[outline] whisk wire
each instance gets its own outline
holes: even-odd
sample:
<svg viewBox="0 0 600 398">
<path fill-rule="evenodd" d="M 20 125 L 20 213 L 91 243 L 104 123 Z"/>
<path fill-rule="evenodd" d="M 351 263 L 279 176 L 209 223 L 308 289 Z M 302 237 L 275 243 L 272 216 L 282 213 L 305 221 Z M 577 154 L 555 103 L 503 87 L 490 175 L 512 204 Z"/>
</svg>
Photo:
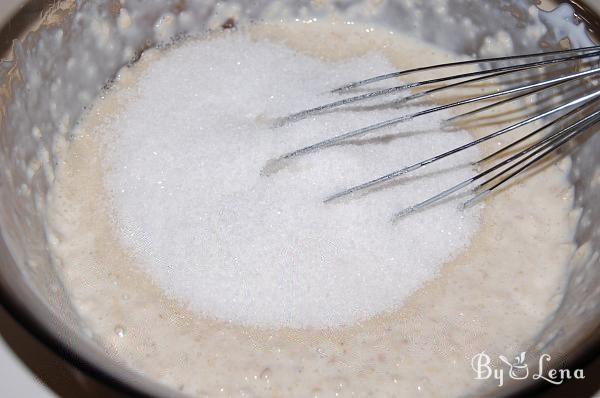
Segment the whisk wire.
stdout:
<svg viewBox="0 0 600 398">
<path fill-rule="evenodd" d="M 343 106 L 379 97 L 388 95 L 423 86 L 455 80 L 470 78 L 476 76 L 481 76 L 477 78 L 456 83 L 450 86 L 442 87 L 435 91 L 430 91 L 429 94 L 446 89 L 446 88 L 455 87 L 476 81 L 492 79 L 498 77 L 504 72 L 514 72 L 537 68 L 553 64 L 600 56 L 600 51 L 587 53 L 566 57 L 535 62 L 524 64 L 493 68 L 439 78 L 420 81 L 374 91 L 336 101 L 323 105 L 302 111 L 288 116 L 277 122 L 276 126 L 280 126 L 289 123 L 301 120 L 309 116 Z M 410 99 L 419 98 L 419 95 L 413 98 L 404 99 L 403 103 Z"/>
<path fill-rule="evenodd" d="M 514 141 L 509 144 L 504 146 L 496 151 L 486 156 L 474 163 L 474 165 L 478 165 L 482 164 L 491 159 L 503 153 L 545 130 L 560 122 L 573 116 L 581 112 L 593 103 L 598 101 L 600 98 L 596 98 L 562 115 L 539 128 Z"/>
<path fill-rule="evenodd" d="M 381 81 L 417 73 L 448 68 L 470 65 L 478 65 L 491 63 L 517 60 L 531 58 L 580 53 L 594 52 L 600 50 L 600 46 L 590 46 L 576 49 L 559 50 L 555 51 L 540 53 L 533 53 L 518 55 L 478 59 L 461 61 L 448 63 L 444 63 L 409 69 L 382 75 L 351 83 L 341 87 L 332 90 L 331 93 L 338 93 Z"/>
<path fill-rule="evenodd" d="M 489 134 L 443 153 L 395 171 L 388 174 L 342 191 L 328 197 L 323 201 L 326 203 L 331 201 L 386 182 L 435 162 L 484 142 L 492 139 L 544 118 L 600 96 L 600 90 L 571 101 L 558 107 L 534 116 Z"/>
<path fill-rule="evenodd" d="M 590 122 L 569 134 L 566 135 L 555 144 L 538 156 L 526 163 L 515 171 L 491 187 L 477 194 L 466 202 L 463 207 L 467 208 L 472 206 L 481 200 L 485 197 L 490 195 L 492 191 L 506 183 L 514 177 L 521 173 L 545 157 L 583 132 L 588 128 L 600 122 L 600 119 L 596 113 L 596 117 Z M 495 177 L 482 184 L 482 186 L 492 181 Z"/>
<path fill-rule="evenodd" d="M 475 191 L 490 183 L 541 152 L 544 152 L 530 164 L 529 162 L 518 172 L 520 172 L 547 154 L 555 150 L 569 140 L 583 131 L 588 127 L 600 121 L 600 110 L 581 120 L 540 140 L 536 143 L 472 177 L 419 203 L 409 207 L 395 214 L 394 220 L 426 208 L 444 199 L 454 193 L 470 185 L 476 181 L 484 177 L 505 166 L 510 165 L 509 167 L 482 183 L 473 190 Z M 486 192 L 491 191 L 516 174 L 511 174 L 508 178 L 481 193 L 477 194 L 474 198 L 466 202 L 465 206 L 474 204 L 476 198 L 481 199 Z M 517 160 L 520 160 L 512 165 L 511 164 Z M 575 114 L 574 111 L 571 116 Z"/>
<path fill-rule="evenodd" d="M 358 138 L 370 132 L 418 118 L 429 114 L 462 106 L 507 95 L 514 94 L 542 87 L 548 88 L 563 83 L 600 73 L 600 67 L 555 78 L 546 81 L 531 83 L 524 86 L 518 86 L 492 93 L 469 98 L 417 112 L 399 117 L 341 134 L 283 155 L 280 159 L 288 159 L 324 148 L 329 147 L 351 138 Z"/>
<path fill-rule="evenodd" d="M 488 196 L 496 189 L 509 181 L 600 121 L 600 111 L 596 104 L 600 99 L 599 79 L 600 67 L 589 62 L 576 64 L 577 70 L 569 73 L 566 68 L 553 70 L 553 75 L 548 75 L 546 67 L 562 63 L 585 59 L 600 58 L 600 46 L 589 46 L 584 48 L 464 61 L 426 66 L 378 76 L 348 84 L 331 92 L 340 93 L 385 80 L 426 71 L 431 71 L 468 65 L 477 65 L 483 68 L 478 71 L 462 73 L 404 84 L 390 88 L 380 89 L 347 98 L 293 114 L 280 120 L 280 125 L 343 106 L 423 86 L 446 83 L 440 86 L 413 93 L 393 101 L 397 104 L 404 104 L 413 100 L 481 81 L 494 80 L 510 74 L 524 72 L 523 77 L 503 83 L 508 85 L 514 82 L 518 84 L 479 95 L 466 96 L 452 102 L 431 107 L 340 134 L 280 156 L 276 161 L 292 158 L 339 144 L 353 138 L 359 138 L 374 131 L 438 112 L 480 102 L 494 101 L 446 119 L 444 123 L 451 123 L 546 91 L 554 96 L 554 91 L 548 91 L 573 82 L 579 83 L 562 91 L 561 103 L 531 116 L 525 115 L 517 122 L 439 154 L 371 180 L 336 193 L 324 199 L 325 203 L 386 183 L 450 156 L 544 119 L 551 117 L 550 121 L 477 161 L 471 165 L 478 166 L 498 157 L 505 158 L 467 179 L 395 214 L 393 220 L 437 204 L 459 191 L 487 177 L 472 190 L 475 195 L 464 203 L 463 207 L 469 207 Z M 531 143 L 519 148 L 515 153 L 505 156 L 503 154 L 555 126 L 561 126 Z M 505 61 L 525 60 L 531 58 L 542 59 L 515 65 L 491 67 L 487 65 Z M 568 96 L 564 92 L 579 89 L 582 93 L 575 98 Z M 551 95 L 544 95 L 540 102 L 551 99 Z M 540 69 L 539 73 L 524 73 L 534 69 Z"/>
</svg>

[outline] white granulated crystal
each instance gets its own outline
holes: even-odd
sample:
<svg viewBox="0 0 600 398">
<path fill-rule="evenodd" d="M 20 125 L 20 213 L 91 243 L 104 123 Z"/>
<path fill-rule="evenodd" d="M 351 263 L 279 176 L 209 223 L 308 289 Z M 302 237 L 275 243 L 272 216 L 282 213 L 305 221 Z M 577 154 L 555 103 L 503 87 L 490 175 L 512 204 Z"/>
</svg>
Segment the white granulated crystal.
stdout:
<svg viewBox="0 0 600 398">
<path fill-rule="evenodd" d="M 381 109 L 351 108 L 313 117 L 281 128 L 271 128 L 275 118 L 340 98 L 327 91 L 347 82 L 395 70 L 385 57 L 376 53 L 339 63 L 326 62 L 296 52 L 280 44 L 252 41 L 237 33 L 209 40 L 191 40 L 169 50 L 140 70 L 138 83 L 115 94 L 124 97 L 123 107 L 101 127 L 108 150 L 105 183 L 111 192 L 117 232 L 125 246 L 137 256 L 142 267 L 165 292 L 204 316 L 249 325 L 269 327 L 339 327 L 397 308 L 410 294 L 436 275 L 441 266 L 465 249 L 478 226 L 478 209 L 462 212 L 454 200 L 392 224 L 391 217 L 396 212 L 454 184 L 472 174 L 469 164 L 478 151 L 465 152 L 425 169 L 381 189 L 328 204 L 321 202 L 328 195 L 470 141 L 467 132 L 442 132 L 439 123 L 447 115 L 431 115 L 299 158 L 272 174 L 264 174 L 265 165 L 282 154 L 343 132 L 421 109 L 390 107 Z"/>
</svg>

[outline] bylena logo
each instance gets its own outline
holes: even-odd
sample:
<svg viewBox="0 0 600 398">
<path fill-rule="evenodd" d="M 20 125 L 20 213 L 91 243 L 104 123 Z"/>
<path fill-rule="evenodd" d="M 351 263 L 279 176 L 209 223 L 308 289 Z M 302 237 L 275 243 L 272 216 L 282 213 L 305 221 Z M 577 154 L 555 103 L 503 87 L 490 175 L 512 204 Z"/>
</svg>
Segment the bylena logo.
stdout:
<svg viewBox="0 0 600 398">
<path fill-rule="evenodd" d="M 492 365 L 492 358 L 484 352 L 480 352 L 472 357 L 471 362 L 472 369 L 475 373 L 475 379 L 482 380 L 495 379 L 498 383 L 499 388 L 503 386 L 507 377 L 514 380 L 522 380 L 530 377 L 535 381 L 541 379 L 553 384 L 558 385 L 562 384 L 565 380 L 576 379 L 584 379 L 585 377 L 582 369 L 576 369 L 576 370 L 548 368 L 548 364 L 551 360 L 551 356 L 547 354 L 542 354 L 539 358 L 537 369 L 530 369 L 526 361 L 526 352 L 522 352 L 515 357 L 513 361 L 509 361 L 505 356 L 499 355 L 500 364 L 496 367 Z"/>
</svg>

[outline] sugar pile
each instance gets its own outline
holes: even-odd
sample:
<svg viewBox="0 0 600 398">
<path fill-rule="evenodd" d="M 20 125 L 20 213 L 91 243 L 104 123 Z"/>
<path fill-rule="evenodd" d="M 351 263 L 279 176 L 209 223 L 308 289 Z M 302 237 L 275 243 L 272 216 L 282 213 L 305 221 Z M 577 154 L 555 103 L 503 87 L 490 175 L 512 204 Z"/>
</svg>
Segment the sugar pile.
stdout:
<svg viewBox="0 0 600 398">
<path fill-rule="evenodd" d="M 471 175 L 472 169 L 463 166 L 476 157 L 476 151 L 464 153 L 421 172 L 421 179 L 408 178 L 385 189 L 330 204 L 321 203 L 327 195 L 469 141 L 467 132 L 440 132 L 441 115 L 429 116 L 367 137 L 296 159 L 292 164 L 269 176 L 260 173 L 268 162 L 282 154 L 345 131 L 398 116 L 407 109 L 384 108 L 372 110 L 348 109 L 315 117 L 278 129 L 270 128 L 275 118 L 337 99 L 326 90 L 357 79 L 394 70 L 385 56 L 374 53 L 365 58 L 332 63 L 300 54 L 280 44 L 250 41 L 240 33 L 210 40 L 190 40 L 164 52 L 159 58 L 132 71 L 140 74 L 134 86 L 117 85 L 108 95 L 123 96 L 123 108 L 98 128 L 107 149 L 105 182 L 114 207 L 116 230 L 124 245 L 138 257 L 140 265 L 165 292 L 201 315 L 242 324 L 269 327 L 334 327 L 349 324 L 397 307 L 403 300 L 436 274 L 441 266 L 466 248 L 478 225 L 478 211 L 461 212 L 454 201 L 391 224 L 391 214 Z"/>
</svg>

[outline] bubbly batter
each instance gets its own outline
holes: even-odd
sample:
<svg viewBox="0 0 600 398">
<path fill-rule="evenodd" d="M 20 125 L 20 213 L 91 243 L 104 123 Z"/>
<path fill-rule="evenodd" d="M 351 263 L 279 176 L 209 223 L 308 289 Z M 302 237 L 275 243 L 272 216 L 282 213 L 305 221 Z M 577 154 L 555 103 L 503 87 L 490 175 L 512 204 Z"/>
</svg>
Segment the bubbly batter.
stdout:
<svg viewBox="0 0 600 398">
<path fill-rule="evenodd" d="M 429 281 L 401 303 L 402 307 L 332 328 L 311 328 L 250 326 L 199 315 L 195 309 L 167 293 L 139 263 L 140 258 L 123 243 L 115 223 L 114 192 L 107 191 L 105 162 L 111 150 L 108 131 L 100 135 L 97 128 L 111 115 L 118 114 L 131 96 L 114 95 L 136 85 L 136 78 L 161 52 L 150 52 L 135 66 L 121 73 L 120 80 L 81 122 L 59 168 L 48 215 L 51 227 L 63 238 L 53 250 L 62 267 L 64 279 L 77 309 L 97 338 L 121 360 L 144 373 L 189 394 L 200 396 L 398 396 L 421 394 L 425 396 L 457 396 L 477 388 L 481 382 L 474 380 L 469 358 L 481 351 L 509 356 L 525 348 L 559 304 L 566 261 L 571 252 L 572 191 L 565 179 L 566 161 L 546 164 L 528 175 L 527 179 L 490 198 L 482 212 L 481 225 L 464 252 L 458 247 L 453 260 L 446 263 L 435 279 Z M 361 57 L 374 47 L 399 69 L 453 60 L 454 56 L 404 36 L 373 31 L 356 25 L 291 24 L 278 26 L 256 26 L 250 33 L 255 40 L 277 40 L 300 52 L 332 61 Z M 489 130 L 488 126 L 471 131 L 476 135 Z M 496 140 L 482 149 L 488 151 L 500 143 Z"/>
</svg>

